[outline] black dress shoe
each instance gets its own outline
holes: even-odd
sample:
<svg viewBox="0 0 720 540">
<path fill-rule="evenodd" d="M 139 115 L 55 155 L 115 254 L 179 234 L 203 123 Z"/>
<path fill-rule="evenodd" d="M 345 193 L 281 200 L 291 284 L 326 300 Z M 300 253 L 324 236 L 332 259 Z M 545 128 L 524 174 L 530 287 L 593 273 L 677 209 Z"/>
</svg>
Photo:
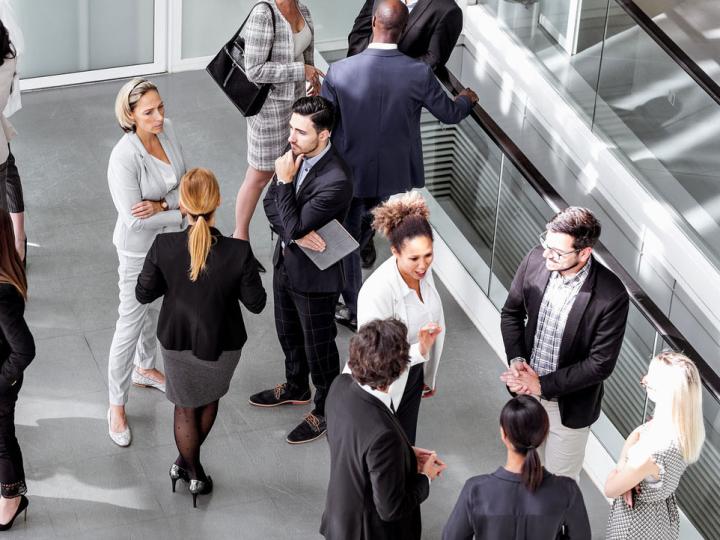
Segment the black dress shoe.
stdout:
<svg viewBox="0 0 720 540">
<path fill-rule="evenodd" d="M 357 321 L 356 317 L 351 316 L 350 311 L 345 305 L 336 309 L 335 315 L 335 319 L 336 323 L 340 324 L 348 328 L 354 332 L 357 332 Z"/>
<path fill-rule="evenodd" d="M 299 405 L 310 403 L 311 391 L 307 390 L 303 392 L 299 392 L 290 388 L 285 382 L 277 385 L 273 388 L 252 395 L 249 399 L 249 403 L 254 406 L 263 407 L 273 407 L 286 404 Z"/>
<path fill-rule="evenodd" d="M 362 249 L 360 253 L 361 261 L 361 265 L 363 269 L 367 269 L 372 268 L 375 263 L 377 256 L 373 237 L 368 242 Z"/>
<path fill-rule="evenodd" d="M 300 424 L 288 434 L 286 439 L 289 444 L 301 444 L 313 441 L 321 437 L 326 433 L 327 427 L 324 416 L 308 413 Z"/>
</svg>

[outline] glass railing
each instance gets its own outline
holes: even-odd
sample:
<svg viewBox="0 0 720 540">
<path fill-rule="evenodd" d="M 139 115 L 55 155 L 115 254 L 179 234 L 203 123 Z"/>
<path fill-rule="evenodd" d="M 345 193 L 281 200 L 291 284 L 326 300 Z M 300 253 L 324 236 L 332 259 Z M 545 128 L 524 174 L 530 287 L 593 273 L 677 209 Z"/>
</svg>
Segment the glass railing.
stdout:
<svg viewBox="0 0 720 540">
<path fill-rule="evenodd" d="M 720 36 L 710 17 L 694 21 L 700 31 L 684 26 L 688 39 L 695 38 L 697 54 L 691 55 L 671 39 L 679 34 L 674 28 L 683 22 L 677 13 L 688 3 L 618 0 L 478 0 L 478 4 L 490 12 L 526 47 L 532 51 L 555 85 L 598 135 L 618 150 L 617 154 L 654 196 L 672 208 L 677 220 L 720 270 L 720 92 L 717 57 L 712 62 L 702 60 L 717 47 L 713 42 Z M 696 8 L 708 10 L 720 22 L 720 11 L 714 2 L 698 2 Z M 673 14 L 674 27 L 666 21 Z"/>
<path fill-rule="evenodd" d="M 422 125 L 426 183 L 433 227 L 499 311 L 505 300 L 514 272 L 526 253 L 537 244 L 537 235 L 554 212 L 568 206 L 536 168 L 481 107 L 476 106 L 471 116 L 456 126 L 445 126 L 425 112 Z M 646 395 L 639 384 L 653 355 L 668 349 L 682 351 L 695 360 L 703 376 L 704 388 L 704 414 L 708 437 L 701 459 L 686 471 L 678 491 L 679 504 L 695 528 L 707 538 L 720 538 L 720 509 L 716 506 L 715 487 L 720 471 L 720 378 L 605 248 L 599 244 L 595 250 L 597 257 L 624 281 L 632 300 L 625 337 L 615 371 L 606 383 L 603 412 L 624 438 L 650 415 Z M 445 83 L 449 90 L 456 93 L 461 85 L 449 74 Z M 620 449 L 613 445 L 605 447 L 616 460 Z M 603 434 L 593 430 L 604 445 Z"/>
</svg>

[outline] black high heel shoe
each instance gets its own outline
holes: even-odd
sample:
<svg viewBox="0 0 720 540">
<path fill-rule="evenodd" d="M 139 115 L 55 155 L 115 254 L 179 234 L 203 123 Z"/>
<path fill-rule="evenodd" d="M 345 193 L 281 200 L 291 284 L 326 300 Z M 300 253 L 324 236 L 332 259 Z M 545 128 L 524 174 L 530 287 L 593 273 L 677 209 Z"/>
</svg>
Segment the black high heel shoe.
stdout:
<svg viewBox="0 0 720 540">
<path fill-rule="evenodd" d="M 189 485 L 189 490 L 193 497 L 193 507 L 196 508 L 196 500 L 198 495 L 202 493 L 202 495 L 211 493 L 213 489 L 213 482 L 211 477 L 207 476 L 206 480 L 191 479 Z"/>
<path fill-rule="evenodd" d="M 21 495 L 21 500 L 19 505 L 14 515 L 8 523 L 4 524 L 0 524 L 0 531 L 5 531 L 11 529 L 13 525 L 15 520 L 19 514 L 24 512 L 24 521 L 27 521 L 27 508 L 29 504 L 28 499 L 23 495 Z"/>
<path fill-rule="evenodd" d="M 172 487 L 172 492 L 174 493 L 176 489 L 176 484 L 177 480 L 181 479 L 186 482 L 190 482 L 189 474 L 186 470 L 174 463 L 173 463 L 169 470 L 169 475 L 171 479 Z"/>
</svg>

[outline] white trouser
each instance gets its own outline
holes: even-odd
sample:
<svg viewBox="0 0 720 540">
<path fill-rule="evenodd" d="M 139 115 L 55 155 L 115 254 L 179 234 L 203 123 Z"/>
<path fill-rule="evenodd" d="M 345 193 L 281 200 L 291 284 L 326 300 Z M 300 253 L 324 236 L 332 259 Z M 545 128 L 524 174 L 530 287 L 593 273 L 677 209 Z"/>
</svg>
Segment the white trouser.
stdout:
<svg viewBox="0 0 720 540">
<path fill-rule="evenodd" d="M 109 401 L 110 405 L 126 405 L 130 386 L 133 364 L 145 369 L 154 368 L 157 343 L 155 336 L 159 311 L 156 306 L 140 303 L 136 300 L 135 291 L 138 276 L 144 263 L 144 257 L 130 257 L 118 252 L 119 296 L 118 319 L 109 354 L 108 375 Z"/>
<path fill-rule="evenodd" d="M 575 429 L 564 426 L 561 421 L 559 407 L 557 402 L 540 399 L 540 402 L 545 409 L 549 417 L 549 433 L 547 439 L 538 449 L 539 454 L 545 468 L 553 474 L 570 477 L 579 482 L 580 474 L 582 470 L 586 446 L 590 431 L 589 427 Z"/>
</svg>

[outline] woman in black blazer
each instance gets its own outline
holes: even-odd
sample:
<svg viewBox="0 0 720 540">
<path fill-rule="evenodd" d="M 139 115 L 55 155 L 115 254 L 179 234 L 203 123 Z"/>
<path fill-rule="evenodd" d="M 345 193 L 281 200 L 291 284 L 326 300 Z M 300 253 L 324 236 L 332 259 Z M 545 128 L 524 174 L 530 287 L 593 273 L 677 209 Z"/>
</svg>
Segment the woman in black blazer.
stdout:
<svg viewBox="0 0 720 540">
<path fill-rule="evenodd" d="M 466 482 L 443 533 L 443 540 L 521 540 L 589 540 L 591 535 L 588 517 L 580 489 L 573 479 L 548 473 L 542 466 L 537 449 L 546 439 L 549 428 L 549 420 L 546 411 L 535 398 L 523 395 L 511 399 L 503 408 L 500 418 L 500 436 L 507 449 L 507 463 L 491 474 L 473 477 Z"/>
<path fill-rule="evenodd" d="M 27 283 L 23 264 L 16 250 L 12 222 L 9 214 L 5 209 L 0 209 L 0 495 L 0 531 L 10 529 L 16 517 L 28 507 L 28 499 L 23 495 L 27 492 L 22 455 L 15 433 L 14 416 L 18 394 L 23 382 L 23 373 L 35 356 L 35 347 L 33 338 L 24 319 L 25 300 L 27 296 Z"/>
<path fill-rule="evenodd" d="M 174 430 L 179 455 L 169 472 L 174 492 L 178 478 L 188 482 L 195 507 L 197 495 L 212 492 L 212 480 L 205 473 L 199 459 L 200 449 L 216 418 L 219 400 L 227 391 L 247 336 L 238 300 L 254 313 L 259 313 L 265 306 L 266 296 L 250 246 L 247 241 L 224 237 L 213 227 L 215 211 L 220 203 L 219 187 L 212 171 L 196 167 L 184 175 L 180 185 L 180 205 L 186 211 L 190 227 L 184 231 L 158 235 L 150 248 L 136 287 L 137 301 L 147 304 L 164 295 L 158 323 L 158 338 L 162 347 L 166 376 L 166 396 L 175 405 Z"/>
</svg>

